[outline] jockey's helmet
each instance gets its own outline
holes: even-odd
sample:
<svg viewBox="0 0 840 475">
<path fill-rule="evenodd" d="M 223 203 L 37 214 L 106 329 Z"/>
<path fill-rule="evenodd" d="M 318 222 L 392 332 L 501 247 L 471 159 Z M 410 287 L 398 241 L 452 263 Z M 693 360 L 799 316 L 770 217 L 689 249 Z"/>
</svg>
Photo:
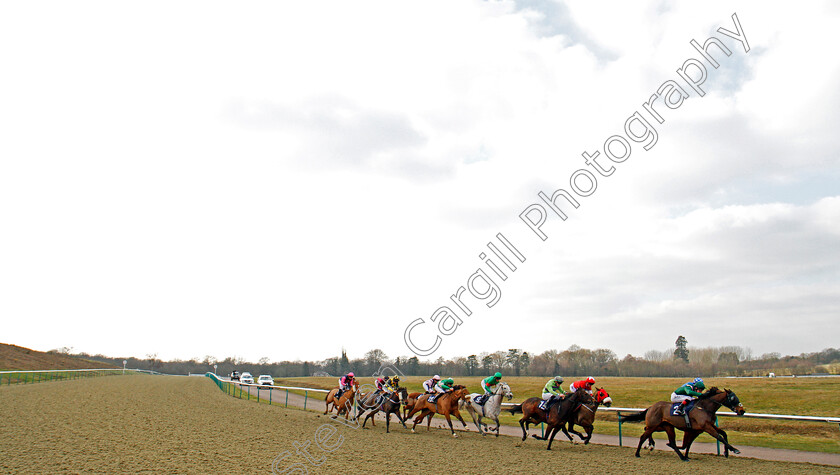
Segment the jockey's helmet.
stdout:
<svg viewBox="0 0 840 475">
<path fill-rule="evenodd" d="M 441 380 L 441 377 L 438 375 L 434 375 L 432 379 L 439 381 Z"/>
<path fill-rule="evenodd" d="M 396 375 L 391 378 L 392 383 L 393 382 L 399 382 L 400 380 L 400 378 Z"/>
<path fill-rule="evenodd" d="M 561 376 L 555 376 L 554 379 L 556 382 L 561 383 L 564 381 L 563 377 Z"/>
<path fill-rule="evenodd" d="M 350 378 L 354 378 L 355 376 L 353 372 L 350 372 L 346 375 Z"/>
<path fill-rule="evenodd" d="M 586 382 L 592 384 L 596 383 L 594 378 L 590 376 L 591 377 L 587 377 Z"/>
<path fill-rule="evenodd" d="M 695 384 L 704 383 L 703 379 L 699 377 L 698 377 L 694 379 L 694 382 Z"/>
<path fill-rule="evenodd" d="M 453 384 L 454 382 L 454 380 L 450 378 L 443 380 L 443 382 L 449 385 Z"/>
<path fill-rule="evenodd" d="M 494 376 L 496 379 L 500 379 L 502 378 L 502 374 L 500 372 L 496 372 Z"/>
</svg>

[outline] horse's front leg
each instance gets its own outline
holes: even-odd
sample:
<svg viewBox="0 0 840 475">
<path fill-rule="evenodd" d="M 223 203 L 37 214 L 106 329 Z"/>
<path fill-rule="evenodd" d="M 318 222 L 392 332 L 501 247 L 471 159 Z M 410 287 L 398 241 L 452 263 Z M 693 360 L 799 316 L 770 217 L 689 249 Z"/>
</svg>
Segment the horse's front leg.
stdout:
<svg viewBox="0 0 840 475">
<path fill-rule="evenodd" d="M 497 414 L 495 419 L 496 425 L 496 436 L 498 439 L 499 435 L 500 422 L 498 416 Z"/>
<path fill-rule="evenodd" d="M 448 412 L 447 412 L 443 414 L 449 426 L 452 436 L 457 438 L 458 437 L 454 430 L 451 419 L 450 413 Z"/>
<path fill-rule="evenodd" d="M 736 454 L 740 454 L 740 450 L 736 448 L 728 443 L 728 436 L 724 430 L 714 426 L 713 424 L 709 423 L 706 427 L 706 432 L 716 439 L 723 443 L 724 447 L 724 455 L 728 458 L 728 451 L 731 451 Z"/>
<path fill-rule="evenodd" d="M 689 451 L 692 444 L 696 437 L 700 435 L 702 431 L 693 430 L 689 431 L 686 431 L 684 435 L 683 444 L 682 449 L 684 449 L 684 454 L 687 460 L 689 457 Z"/>
</svg>

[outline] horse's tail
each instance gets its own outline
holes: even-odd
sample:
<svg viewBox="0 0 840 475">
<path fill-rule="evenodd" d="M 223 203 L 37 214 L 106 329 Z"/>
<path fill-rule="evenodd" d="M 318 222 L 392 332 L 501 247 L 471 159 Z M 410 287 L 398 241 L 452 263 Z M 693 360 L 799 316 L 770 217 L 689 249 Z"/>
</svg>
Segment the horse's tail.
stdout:
<svg viewBox="0 0 840 475">
<path fill-rule="evenodd" d="M 639 422 L 645 420 L 648 409 L 644 409 L 646 410 L 631 415 L 625 416 L 621 416 L 619 419 L 620 422 Z"/>
<path fill-rule="evenodd" d="M 507 409 L 506 410 L 510 412 L 512 414 L 516 414 L 517 412 L 522 413 L 522 404 L 518 404 L 514 406 Z"/>
</svg>

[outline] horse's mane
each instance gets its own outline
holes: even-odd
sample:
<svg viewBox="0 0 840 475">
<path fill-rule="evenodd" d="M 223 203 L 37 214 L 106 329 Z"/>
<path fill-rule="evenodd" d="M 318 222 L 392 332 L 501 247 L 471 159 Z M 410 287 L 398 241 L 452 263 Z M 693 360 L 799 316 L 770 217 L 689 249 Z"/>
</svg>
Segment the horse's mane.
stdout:
<svg viewBox="0 0 840 475">
<path fill-rule="evenodd" d="M 706 399 L 712 396 L 719 394 L 725 391 L 721 391 L 719 388 L 715 387 L 711 387 L 705 392 L 701 394 L 698 398 L 699 399 Z"/>
<path fill-rule="evenodd" d="M 466 386 L 462 385 L 454 385 L 453 388 L 453 390 L 457 390 L 466 388 Z"/>
</svg>

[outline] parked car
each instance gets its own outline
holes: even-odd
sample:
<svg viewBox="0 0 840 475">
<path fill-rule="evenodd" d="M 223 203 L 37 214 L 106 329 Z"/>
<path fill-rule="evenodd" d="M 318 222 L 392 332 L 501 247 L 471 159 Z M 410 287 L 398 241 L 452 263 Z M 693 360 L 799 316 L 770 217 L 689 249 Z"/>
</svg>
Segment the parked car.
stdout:
<svg viewBox="0 0 840 475">
<path fill-rule="evenodd" d="M 242 383 L 253 384 L 254 382 L 252 375 L 248 372 L 243 372 L 240 377 L 240 382 Z"/>
<path fill-rule="evenodd" d="M 239 381 L 240 379 L 240 374 L 238 371 L 234 371 L 230 373 L 230 380 L 233 381 Z"/>
<path fill-rule="evenodd" d="M 271 386 L 274 385 L 274 381 L 271 375 L 263 374 L 258 376 L 257 384 L 262 385 L 267 385 Z"/>
</svg>

